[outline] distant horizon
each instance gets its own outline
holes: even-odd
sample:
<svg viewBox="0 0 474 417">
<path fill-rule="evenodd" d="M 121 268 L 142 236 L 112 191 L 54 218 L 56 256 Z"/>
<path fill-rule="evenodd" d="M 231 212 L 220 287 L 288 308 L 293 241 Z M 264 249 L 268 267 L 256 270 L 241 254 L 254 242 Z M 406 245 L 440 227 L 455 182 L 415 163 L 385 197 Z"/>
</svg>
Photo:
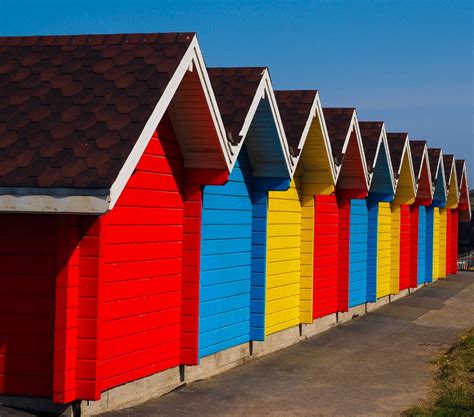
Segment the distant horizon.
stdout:
<svg viewBox="0 0 474 417">
<path fill-rule="evenodd" d="M 0 36 L 56 35 L 163 32 L 197 32 L 207 66 L 269 66 L 274 89 L 319 89 L 323 107 L 357 107 L 359 120 L 384 120 L 388 132 L 408 131 L 410 139 L 427 139 L 429 147 L 441 147 L 444 154 L 454 154 L 457 159 L 465 159 L 468 167 L 470 189 L 474 188 L 474 126 L 473 49 L 471 44 L 473 36 L 473 3 L 468 0 L 401 1 L 375 0 L 345 1 L 341 0 L 305 2 L 299 1 L 234 1 L 210 0 L 174 2 L 170 0 L 154 1 L 89 1 L 28 0 L 22 1 L 0 0 Z"/>
</svg>

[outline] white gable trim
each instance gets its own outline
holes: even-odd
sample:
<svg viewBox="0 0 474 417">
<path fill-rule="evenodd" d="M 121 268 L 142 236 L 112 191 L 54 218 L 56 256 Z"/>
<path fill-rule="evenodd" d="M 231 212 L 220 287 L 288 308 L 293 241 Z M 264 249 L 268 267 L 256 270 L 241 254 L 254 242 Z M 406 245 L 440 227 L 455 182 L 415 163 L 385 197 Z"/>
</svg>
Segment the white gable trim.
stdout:
<svg viewBox="0 0 474 417">
<path fill-rule="evenodd" d="M 232 151 L 233 151 L 232 158 L 230 162 L 230 172 L 231 172 L 236 162 L 241 149 L 244 143 L 261 100 L 266 99 L 268 100 L 277 132 L 279 141 L 282 149 L 285 162 L 285 166 L 289 176 L 292 177 L 294 172 L 293 167 L 294 162 L 290 152 L 276 100 L 273 90 L 269 74 L 267 68 L 263 72 L 262 77 L 255 94 L 239 134 L 242 138 L 238 145 L 234 145 Z"/>
<path fill-rule="evenodd" d="M 348 147 L 351 135 L 353 130 L 355 130 L 361 162 L 362 162 L 365 180 L 366 189 L 369 190 L 369 174 L 363 146 L 362 139 L 357 117 L 356 110 L 354 110 L 350 125 L 345 139 L 343 147 L 342 152 L 345 155 Z M 340 173 L 342 169 L 342 165 L 344 164 L 344 160 L 342 160 L 337 175 L 336 181 L 338 180 Z"/>
<path fill-rule="evenodd" d="M 336 170 L 334 160 L 332 154 L 331 146 L 326 124 L 318 91 L 316 91 L 316 95 L 314 100 L 298 145 L 298 149 L 301 149 L 298 156 L 293 158 L 295 162 L 293 168 L 291 175 L 292 179 L 301 158 L 311 125 L 312 125 L 314 118 L 318 118 L 322 132 L 327 159 L 330 165 L 331 176 L 334 186 L 336 183 Z"/>
<path fill-rule="evenodd" d="M 398 177 L 396 183 L 397 187 L 400 180 L 400 176 L 403 163 L 405 154 L 406 152 L 408 156 L 409 166 L 412 182 L 413 195 L 416 197 L 417 187 L 417 182 L 416 180 L 414 171 L 412 158 L 411 153 L 411 149 L 409 146 L 409 138 L 407 134 L 406 139 L 404 145 L 400 162 L 400 165 L 398 169 Z"/>
<path fill-rule="evenodd" d="M 147 122 L 134 147 L 121 169 L 117 178 L 110 190 L 110 204 L 109 209 L 113 208 L 121 194 L 147 146 L 156 128 L 164 115 L 186 72 L 192 68 L 198 72 L 203 89 L 219 139 L 225 158 L 227 169 L 230 170 L 231 164 L 231 150 L 225 138 L 225 131 L 223 123 L 219 113 L 216 100 L 205 67 L 202 56 L 196 36 L 195 35 L 186 52 Z"/>
<path fill-rule="evenodd" d="M 386 132 L 385 125 L 383 122 L 382 124 L 381 134 L 376 153 L 374 160 L 374 168 L 376 166 L 381 146 L 384 147 L 388 165 L 392 187 L 393 194 L 395 194 L 396 189 L 396 185 L 390 153 Z"/>
</svg>

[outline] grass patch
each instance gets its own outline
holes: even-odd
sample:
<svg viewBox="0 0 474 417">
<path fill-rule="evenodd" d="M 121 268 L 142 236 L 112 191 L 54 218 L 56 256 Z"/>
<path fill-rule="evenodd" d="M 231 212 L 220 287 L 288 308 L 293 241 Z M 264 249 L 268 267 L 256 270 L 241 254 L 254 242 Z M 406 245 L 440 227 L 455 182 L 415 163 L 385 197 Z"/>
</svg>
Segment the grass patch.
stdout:
<svg viewBox="0 0 474 417">
<path fill-rule="evenodd" d="M 409 417 L 474 417 L 474 329 L 472 329 L 459 338 L 457 343 L 434 362 L 438 369 L 432 399 L 423 405 L 414 407 L 404 412 L 402 416 Z"/>
</svg>

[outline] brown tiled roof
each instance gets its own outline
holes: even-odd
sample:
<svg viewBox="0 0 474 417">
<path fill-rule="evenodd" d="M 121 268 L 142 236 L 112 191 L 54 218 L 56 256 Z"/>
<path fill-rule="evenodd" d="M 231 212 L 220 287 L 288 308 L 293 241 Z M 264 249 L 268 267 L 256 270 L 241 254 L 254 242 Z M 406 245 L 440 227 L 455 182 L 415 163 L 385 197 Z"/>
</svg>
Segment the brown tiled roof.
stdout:
<svg viewBox="0 0 474 417">
<path fill-rule="evenodd" d="M 381 138 L 383 123 L 379 121 L 371 122 L 359 122 L 359 126 L 361 133 L 367 165 L 369 172 L 372 172 L 376 153 L 378 144 Z"/>
<path fill-rule="evenodd" d="M 290 151 L 293 156 L 298 156 L 301 150 L 298 147 L 305 127 L 311 114 L 310 113 L 316 97 L 318 93 L 317 90 L 287 90 L 283 91 L 275 91 L 275 95 Z"/>
<path fill-rule="evenodd" d="M 450 154 L 446 155 L 443 154 L 443 161 L 446 178 L 447 183 L 450 179 L 450 176 L 452 167 L 454 160 L 454 155 Z"/>
<path fill-rule="evenodd" d="M 193 33 L 150 34 L 6 37 L 0 37 L 0 186 L 14 187 L 89 188 L 107 188 L 111 186 L 132 149 L 157 103 L 194 37 Z"/>
<path fill-rule="evenodd" d="M 404 146 L 408 136 L 408 133 L 403 132 L 401 133 L 387 133 L 387 140 L 390 152 L 393 170 L 396 177 L 397 176 L 402 162 L 403 152 Z"/>
<path fill-rule="evenodd" d="M 427 142 L 424 140 L 410 140 L 410 148 L 411 152 L 414 171 L 416 176 L 418 176 L 420 172 L 420 167 L 422 162 L 424 149 Z"/>
<path fill-rule="evenodd" d="M 439 160 L 441 153 L 441 149 L 439 148 L 428 148 L 428 151 L 429 163 L 433 182 L 436 178 L 436 171 L 438 166 Z"/>
<path fill-rule="evenodd" d="M 463 170 L 463 169 L 465 162 L 464 160 L 456 159 L 455 162 L 456 171 L 457 177 L 458 187 L 460 190 L 461 185 Z"/>
<path fill-rule="evenodd" d="M 356 108 L 323 108 L 323 111 L 327 127 L 332 150 L 335 162 L 337 165 L 341 165 L 344 156 L 342 152 L 345 140 L 349 131 L 350 125 L 355 109 Z"/>
<path fill-rule="evenodd" d="M 225 128 L 228 140 L 235 144 L 239 143 L 243 138 L 239 135 L 265 70 L 265 67 L 237 67 L 235 68 L 208 68 L 208 72 Z"/>
</svg>

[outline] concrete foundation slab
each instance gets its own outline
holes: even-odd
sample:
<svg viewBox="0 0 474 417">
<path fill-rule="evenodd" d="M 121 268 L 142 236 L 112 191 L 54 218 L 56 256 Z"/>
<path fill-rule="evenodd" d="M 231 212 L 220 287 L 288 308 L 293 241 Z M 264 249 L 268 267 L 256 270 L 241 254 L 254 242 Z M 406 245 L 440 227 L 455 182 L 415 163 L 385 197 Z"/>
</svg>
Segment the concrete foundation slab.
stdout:
<svg viewBox="0 0 474 417">
<path fill-rule="evenodd" d="M 327 330 L 336 325 L 337 325 L 337 315 L 336 313 L 320 318 L 316 319 L 312 324 L 302 324 L 302 335 L 304 338 L 308 338 L 318 334 Z"/>
<path fill-rule="evenodd" d="M 290 328 L 271 334 L 267 336 L 265 342 L 253 342 L 253 351 L 252 353 L 253 357 L 257 358 L 270 353 L 275 352 L 279 350 L 294 344 L 302 340 L 303 338 L 300 332 L 300 326 L 295 326 Z"/>
<path fill-rule="evenodd" d="M 407 289 L 399 292 L 399 294 L 392 295 L 388 296 L 390 297 L 390 302 L 393 302 L 397 300 L 407 296 L 408 294 L 409 296 L 409 290 Z"/>
<path fill-rule="evenodd" d="M 367 312 L 370 312 L 375 310 L 387 304 L 389 304 L 390 300 L 390 296 L 386 296 L 384 297 L 378 298 L 376 302 L 372 303 L 367 303 Z"/>
<path fill-rule="evenodd" d="M 337 319 L 338 323 L 343 323 L 352 320 L 352 319 L 366 314 L 366 303 L 361 305 L 349 308 L 350 309 L 346 312 L 341 312 L 337 313 Z"/>
<path fill-rule="evenodd" d="M 250 343 L 245 343 L 208 356 L 201 359 L 198 366 L 185 366 L 185 381 L 186 383 L 207 378 L 226 371 L 250 360 Z"/>
</svg>

